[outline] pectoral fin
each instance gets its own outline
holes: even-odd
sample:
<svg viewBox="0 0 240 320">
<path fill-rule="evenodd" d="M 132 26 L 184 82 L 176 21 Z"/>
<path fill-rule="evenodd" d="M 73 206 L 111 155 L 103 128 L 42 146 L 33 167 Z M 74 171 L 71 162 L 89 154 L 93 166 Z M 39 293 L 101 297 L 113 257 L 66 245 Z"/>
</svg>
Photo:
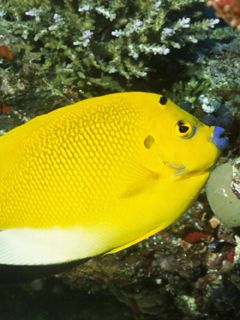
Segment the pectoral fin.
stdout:
<svg viewBox="0 0 240 320">
<path fill-rule="evenodd" d="M 121 194 L 121 198 L 133 197 L 138 195 L 140 194 L 149 188 L 154 185 L 159 178 L 159 174 L 146 168 L 142 166 L 137 167 L 132 170 L 131 175 L 128 182 L 127 180 L 125 184 L 127 185 L 127 186 L 126 190 Z"/>
</svg>

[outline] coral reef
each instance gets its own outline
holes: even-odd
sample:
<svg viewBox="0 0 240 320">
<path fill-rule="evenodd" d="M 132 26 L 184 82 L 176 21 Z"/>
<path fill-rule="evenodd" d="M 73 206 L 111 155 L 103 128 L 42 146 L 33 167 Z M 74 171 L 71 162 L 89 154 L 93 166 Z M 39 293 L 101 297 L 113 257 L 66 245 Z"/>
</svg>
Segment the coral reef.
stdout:
<svg viewBox="0 0 240 320">
<path fill-rule="evenodd" d="M 102 0 L 94 1 L 66 1 L 34 0 L 28 1 L 10 0 L 2 0 L 0 6 L 0 52 L 1 76 L 0 91 L 1 99 L 0 104 L 10 104 L 16 110 L 22 110 L 35 115 L 89 96 L 95 96 L 109 92 L 143 89 L 153 91 L 154 84 L 166 83 L 174 76 L 181 73 L 176 71 L 171 61 L 179 50 L 187 46 L 196 48 L 198 42 L 208 38 L 214 28 L 220 20 L 213 18 L 206 18 L 204 10 L 204 0 L 180 0 L 176 1 L 164 0 L 152 0 L 147 2 L 142 0 L 131 2 L 127 5 L 123 0 L 108 2 Z"/>
<path fill-rule="evenodd" d="M 208 5 L 213 7 L 216 11 L 217 15 L 222 18 L 232 26 L 240 29 L 240 1 L 238 0 L 208 0 Z"/>
<path fill-rule="evenodd" d="M 213 218 L 204 195 L 202 195 L 199 202 L 180 221 L 170 228 L 131 248 L 115 255 L 101 257 L 90 260 L 85 264 L 62 276 L 64 282 L 74 288 L 80 288 L 90 292 L 111 292 L 116 298 L 129 306 L 135 314 L 138 319 L 154 319 L 209 319 L 216 320 L 230 316 L 235 320 L 240 316 L 238 306 L 239 287 L 238 282 L 240 278 L 239 265 L 239 242 L 232 230 L 225 227 Z"/>
<path fill-rule="evenodd" d="M 204 8 L 204 0 L 171 0 L 131 1 L 127 4 L 121 0 L 107 2 L 102 0 L 98 1 L 2 0 L 0 4 L 0 97 L 0 134 L 26 121 L 31 117 L 83 98 L 115 91 L 139 90 L 164 92 L 175 101 L 210 125 L 221 125 L 229 131 L 231 149 L 223 154 L 220 163 L 239 157 L 240 133 L 240 96 L 239 83 L 240 33 L 229 27 L 219 26 L 219 20 L 207 14 Z M 173 226 L 135 246 L 116 254 L 92 259 L 69 272 L 20 287 L 0 287 L 0 318 L 5 320 L 16 319 L 86 319 L 90 320 L 105 319 L 168 319 L 201 320 L 239 319 L 240 263 L 240 228 L 228 228 L 214 216 L 203 191 L 194 207 Z M 232 21 L 233 11 L 222 12 L 228 2 L 230 9 L 240 1 L 210 1 L 228 21 Z M 234 163 L 231 191 L 237 199 L 239 183 L 239 162 Z M 228 208 L 224 208 L 224 215 L 228 217 Z"/>
<path fill-rule="evenodd" d="M 216 42 L 206 50 L 200 50 L 194 63 L 189 62 L 188 66 L 188 70 L 185 75 L 185 80 L 173 84 L 172 88 L 166 92 L 168 95 L 173 97 L 175 101 L 189 111 L 193 113 L 208 125 L 219 125 L 225 128 L 229 131 L 239 132 L 239 121 L 237 120 L 239 116 L 240 104 L 239 78 L 240 66 L 239 62 L 240 54 L 240 34 L 231 30 L 231 28 L 216 29 L 216 33 L 221 32 L 224 38 L 221 42 Z"/>
</svg>

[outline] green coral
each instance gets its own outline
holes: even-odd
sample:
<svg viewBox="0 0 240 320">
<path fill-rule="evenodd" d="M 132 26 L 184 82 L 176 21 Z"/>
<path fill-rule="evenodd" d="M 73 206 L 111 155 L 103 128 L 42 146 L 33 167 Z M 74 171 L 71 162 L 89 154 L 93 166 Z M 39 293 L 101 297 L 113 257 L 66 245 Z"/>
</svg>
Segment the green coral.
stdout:
<svg viewBox="0 0 240 320">
<path fill-rule="evenodd" d="M 240 35 L 238 32 L 234 32 L 229 26 L 228 28 L 220 29 L 222 37 L 224 41 L 215 43 L 213 47 L 209 50 L 207 54 L 200 52 L 194 62 L 189 62 L 187 71 L 184 80 L 174 84 L 172 88 L 168 92 L 177 102 L 181 104 L 187 101 L 193 104 L 196 113 L 200 116 L 202 111 L 197 107 L 201 106 L 201 102 L 199 98 L 202 94 L 211 102 L 214 110 L 214 101 L 225 104 L 228 109 L 233 113 L 240 112 L 240 91 L 239 86 L 240 82 L 239 78 L 240 68 L 239 60 L 240 56 Z M 217 29 L 215 33 L 220 33 Z"/>
<path fill-rule="evenodd" d="M 176 1 L 156 0 L 145 1 L 141 0 L 127 2 L 120 0 L 106 2 L 102 0 L 55 1 L 47 0 L 2 0 L 0 6 L 0 45 L 6 45 L 13 51 L 15 58 L 11 62 L 1 58 L 0 83 L 1 103 L 9 103 L 17 108 L 35 113 L 48 111 L 53 108 L 84 98 L 109 92 L 142 89 L 153 91 L 153 83 L 157 77 L 158 83 L 167 81 L 170 76 L 159 65 L 171 64 L 171 60 L 178 49 L 193 45 L 209 36 L 206 32 L 214 29 L 217 19 L 205 19 L 201 0 L 181 0 Z M 188 16 L 191 11 L 191 20 Z"/>
</svg>

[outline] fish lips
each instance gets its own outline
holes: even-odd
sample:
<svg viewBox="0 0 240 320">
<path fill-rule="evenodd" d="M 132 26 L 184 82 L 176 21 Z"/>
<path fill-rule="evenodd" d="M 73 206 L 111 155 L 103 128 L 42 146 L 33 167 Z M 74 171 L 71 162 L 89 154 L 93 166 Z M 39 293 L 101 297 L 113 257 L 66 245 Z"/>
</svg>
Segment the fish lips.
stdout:
<svg viewBox="0 0 240 320">
<path fill-rule="evenodd" d="M 227 138 L 227 137 L 224 136 L 225 132 L 225 129 L 219 126 L 216 126 L 214 129 L 213 134 L 211 140 L 220 150 L 223 150 L 229 147 L 229 142 Z"/>
</svg>

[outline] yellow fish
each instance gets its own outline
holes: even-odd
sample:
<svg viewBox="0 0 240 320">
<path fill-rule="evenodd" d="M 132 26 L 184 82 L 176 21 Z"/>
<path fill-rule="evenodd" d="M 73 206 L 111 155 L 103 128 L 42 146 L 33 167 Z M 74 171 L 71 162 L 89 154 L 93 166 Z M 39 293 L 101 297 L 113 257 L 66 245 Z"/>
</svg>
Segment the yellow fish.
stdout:
<svg viewBox="0 0 240 320">
<path fill-rule="evenodd" d="M 209 173 L 226 141 L 222 136 L 223 129 L 219 127 L 208 127 L 163 96 L 157 94 L 138 92 L 128 92 L 107 95 L 82 101 L 38 117 L 12 130 L 0 138 L 0 264 L 13 265 L 48 265 L 68 262 L 105 253 L 113 253 L 128 247 L 150 236 L 169 225 L 179 218 L 195 199 L 208 178 Z"/>
</svg>

